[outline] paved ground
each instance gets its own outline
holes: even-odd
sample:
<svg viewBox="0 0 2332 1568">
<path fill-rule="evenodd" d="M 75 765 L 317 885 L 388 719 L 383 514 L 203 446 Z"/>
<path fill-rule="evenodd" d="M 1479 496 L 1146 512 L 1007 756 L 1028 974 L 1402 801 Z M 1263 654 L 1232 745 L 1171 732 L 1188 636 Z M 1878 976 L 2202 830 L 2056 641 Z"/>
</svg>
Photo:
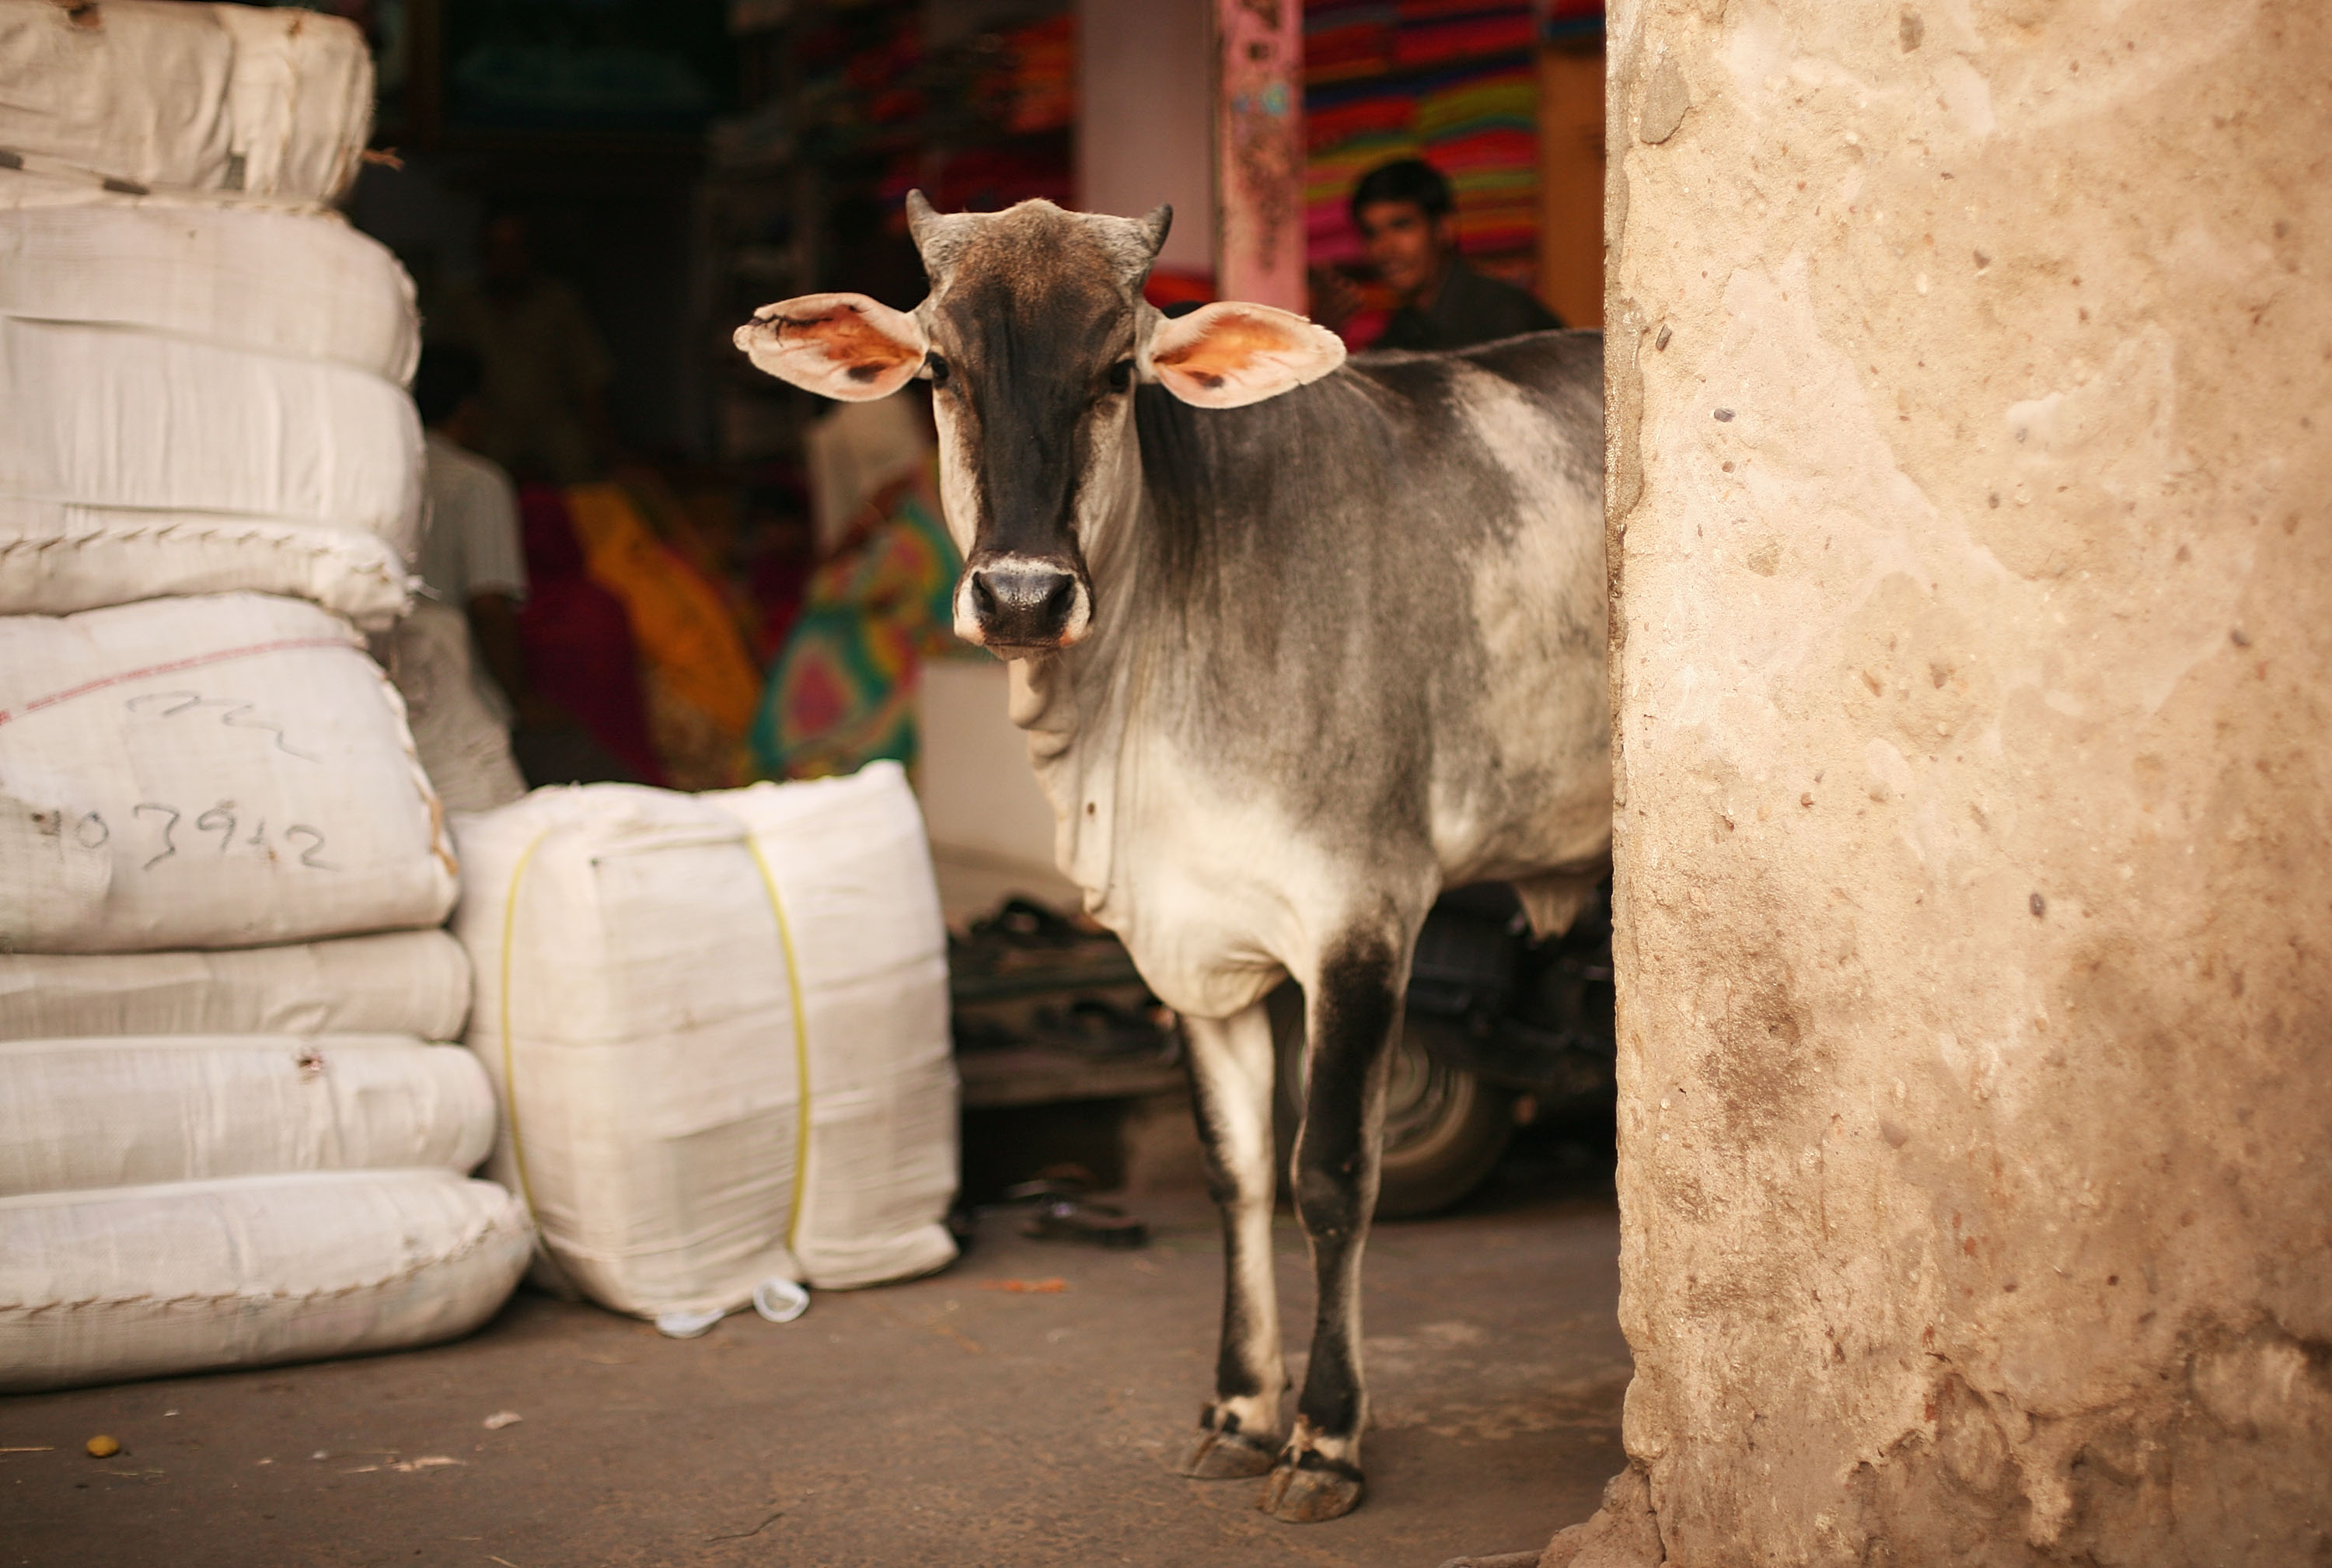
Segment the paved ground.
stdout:
<svg viewBox="0 0 2332 1568">
<path fill-rule="evenodd" d="M 412 1563 L 544 1568 L 607 1564 L 1295 1564 L 1312 1568 L 1429 1568 L 1451 1554 L 1536 1547 L 1560 1525 L 1585 1517 L 1621 1459 L 1618 1426 L 1629 1357 L 1615 1324 L 1617 1223 L 1607 1184 L 1558 1176 L 1544 1160 L 1450 1217 L 1379 1228 L 1369 1255 L 1366 1348 L 1378 1415 L 1367 1448 L 1372 1491 L 1357 1514 L 1322 1526 L 1284 1526 L 1252 1508 L 1259 1482 L 1188 1482 L 1172 1474 L 1207 1382 L 1219 1287 L 1219 1252 L 1202 1198 L 1172 1194 L 1148 1206 L 1159 1237 L 1146 1252 L 1105 1253 L 1026 1240 L 991 1215 L 972 1254 L 948 1275 L 888 1289 L 821 1296 L 794 1325 L 733 1318 L 697 1342 L 667 1342 L 645 1324 L 526 1294 L 472 1340 L 408 1354 L 0 1401 L 0 1563 L 186 1568 Z M 1306 1323 L 1310 1295 L 1297 1233 L 1281 1239 L 1287 1322 Z M 121 1455 L 96 1461 L 81 1447 L 100 1431 L 122 1441 Z M 482 1423 L 502 1410 L 524 1419 L 491 1431 Z M 1057 1293 L 1000 1288 L 1058 1279 Z"/>
</svg>

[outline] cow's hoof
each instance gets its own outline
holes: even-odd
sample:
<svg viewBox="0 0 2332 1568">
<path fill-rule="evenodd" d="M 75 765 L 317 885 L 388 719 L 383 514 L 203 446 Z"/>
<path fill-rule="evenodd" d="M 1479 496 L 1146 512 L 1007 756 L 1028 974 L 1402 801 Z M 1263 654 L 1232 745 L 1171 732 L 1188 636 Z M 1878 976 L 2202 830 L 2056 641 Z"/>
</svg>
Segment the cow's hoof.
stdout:
<svg viewBox="0 0 2332 1568">
<path fill-rule="evenodd" d="M 1261 1442 L 1244 1434 L 1201 1429 L 1180 1471 L 1187 1477 L 1204 1480 L 1246 1478 L 1266 1474 L 1274 1466 L 1276 1444 Z"/>
<path fill-rule="evenodd" d="M 1307 1450 L 1295 1455 L 1283 1455 L 1274 1469 L 1257 1506 L 1283 1521 L 1293 1523 L 1318 1523 L 1340 1517 L 1360 1505 L 1364 1490 L 1363 1477 L 1357 1467 Z"/>
</svg>

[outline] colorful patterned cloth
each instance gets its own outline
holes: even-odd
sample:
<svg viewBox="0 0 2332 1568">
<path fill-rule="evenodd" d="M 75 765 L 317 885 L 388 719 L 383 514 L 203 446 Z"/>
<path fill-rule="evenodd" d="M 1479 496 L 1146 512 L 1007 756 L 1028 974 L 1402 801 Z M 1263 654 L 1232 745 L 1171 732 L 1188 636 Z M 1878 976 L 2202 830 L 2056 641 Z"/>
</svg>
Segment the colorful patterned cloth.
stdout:
<svg viewBox="0 0 2332 1568">
<path fill-rule="evenodd" d="M 760 674 L 722 595 L 649 526 L 633 495 L 620 484 L 602 483 L 569 485 L 564 493 L 576 534 L 586 554 L 589 576 L 624 601 L 641 652 L 677 695 L 691 703 L 731 738 L 741 734 L 754 717 Z"/>
<path fill-rule="evenodd" d="M 952 600 L 962 562 L 941 517 L 935 458 L 873 497 L 836 551 L 812 576 L 800 616 L 767 684 L 750 734 L 755 763 L 765 777 L 784 779 L 847 774 L 879 758 L 912 763 L 917 751 L 914 708 L 917 673 L 923 659 L 961 650 L 952 633 Z"/>
</svg>

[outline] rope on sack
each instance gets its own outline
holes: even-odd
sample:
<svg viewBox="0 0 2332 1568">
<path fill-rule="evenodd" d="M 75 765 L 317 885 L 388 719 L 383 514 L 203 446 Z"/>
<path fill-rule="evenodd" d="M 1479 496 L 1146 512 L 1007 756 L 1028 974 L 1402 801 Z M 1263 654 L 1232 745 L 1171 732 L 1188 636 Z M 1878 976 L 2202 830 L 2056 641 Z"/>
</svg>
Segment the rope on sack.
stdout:
<svg viewBox="0 0 2332 1568">
<path fill-rule="evenodd" d="M 253 192 L 214 186 L 189 186 L 135 180 L 48 155 L 0 147 L 0 169 L 73 180 L 110 194 L 139 197 L 152 196 L 195 197 L 205 205 L 269 210 L 303 215 L 337 215 L 332 203 L 317 197 Z"/>
<path fill-rule="evenodd" d="M 798 957 L 790 926 L 774 875 L 761 849 L 758 837 L 749 830 L 746 840 L 774 913 L 787 966 L 798 1076 L 798 1127 L 794 1177 L 790 1195 L 785 1241 L 789 1251 L 794 1250 L 805 1191 L 811 1125 L 811 1078 L 805 1010 Z"/>
<path fill-rule="evenodd" d="M 76 685 L 42 695 L 13 709 L 0 709 L 0 725 L 53 706 L 101 690 L 135 681 L 173 674 L 225 662 L 285 651 L 333 648 L 362 652 L 362 640 L 351 636 L 288 637 L 223 649 L 217 649 L 87 680 Z"/>
</svg>

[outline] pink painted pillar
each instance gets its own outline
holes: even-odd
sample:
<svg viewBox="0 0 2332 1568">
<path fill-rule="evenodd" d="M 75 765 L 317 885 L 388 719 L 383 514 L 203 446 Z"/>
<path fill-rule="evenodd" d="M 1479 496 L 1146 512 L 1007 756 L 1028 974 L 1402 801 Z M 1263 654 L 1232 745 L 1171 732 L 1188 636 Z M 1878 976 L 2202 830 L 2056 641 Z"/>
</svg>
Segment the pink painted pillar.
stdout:
<svg viewBox="0 0 2332 1568">
<path fill-rule="evenodd" d="M 1303 51 L 1301 0 L 1216 0 L 1217 79 L 1215 135 L 1218 289 L 1219 296 L 1303 311 L 1306 305 L 1305 244 L 1302 196 L 1305 152 L 1302 120 Z"/>
</svg>

